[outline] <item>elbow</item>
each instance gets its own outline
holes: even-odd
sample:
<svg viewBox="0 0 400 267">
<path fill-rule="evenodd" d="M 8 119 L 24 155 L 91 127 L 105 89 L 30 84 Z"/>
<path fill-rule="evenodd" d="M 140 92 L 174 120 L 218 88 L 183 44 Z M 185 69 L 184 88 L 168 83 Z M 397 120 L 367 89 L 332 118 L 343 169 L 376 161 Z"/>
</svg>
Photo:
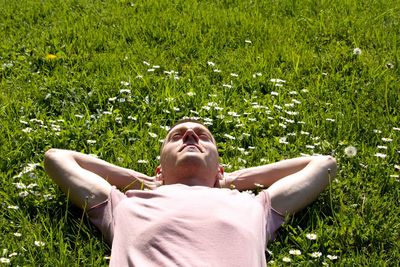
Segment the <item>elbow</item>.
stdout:
<svg viewBox="0 0 400 267">
<path fill-rule="evenodd" d="M 323 156 L 322 161 L 321 163 L 324 168 L 328 171 L 329 178 L 331 179 L 336 176 L 337 170 L 337 163 L 335 158 L 331 156 Z"/>
<path fill-rule="evenodd" d="M 44 160 L 45 164 L 53 159 L 60 150 L 58 149 L 52 148 L 48 150 L 47 150 L 44 155 Z"/>
<path fill-rule="evenodd" d="M 52 149 L 47 150 L 44 155 L 44 167 L 46 171 L 48 170 L 51 165 L 53 165 L 53 163 L 57 161 L 58 158 L 60 158 L 60 156 L 63 150 L 54 148 L 50 148 Z"/>
</svg>

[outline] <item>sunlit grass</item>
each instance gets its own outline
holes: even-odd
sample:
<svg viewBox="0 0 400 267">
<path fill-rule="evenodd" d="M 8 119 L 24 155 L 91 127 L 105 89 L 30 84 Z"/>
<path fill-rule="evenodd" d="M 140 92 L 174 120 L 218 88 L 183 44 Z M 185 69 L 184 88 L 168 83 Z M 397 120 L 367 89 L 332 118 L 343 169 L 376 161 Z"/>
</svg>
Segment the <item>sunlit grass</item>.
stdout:
<svg viewBox="0 0 400 267">
<path fill-rule="evenodd" d="M 169 126 L 184 116 L 199 117 L 208 125 L 216 137 L 222 162 L 227 171 L 273 162 L 285 158 L 315 154 L 332 154 L 339 162 L 339 172 L 337 178 L 315 203 L 287 221 L 274 242 L 269 244 L 270 265 L 294 264 L 300 266 L 330 264 L 349 266 L 393 266 L 399 263 L 399 175 L 400 171 L 399 146 L 400 127 L 398 110 L 400 106 L 398 31 L 400 5 L 395 1 L 296 1 L 103 1 L 0 1 L 0 114 L 1 152 L 0 156 L 2 205 L 0 220 L 2 238 L 0 264 L 46 266 L 106 266 L 110 251 L 99 233 L 77 209 L 68 204 L 67 198 L 44 173 L 42 164 L 44 152 L 51 147 L 70 149 L 92 154 L 115 164 L 153 175 L 161 143 Z"/>
</svg>

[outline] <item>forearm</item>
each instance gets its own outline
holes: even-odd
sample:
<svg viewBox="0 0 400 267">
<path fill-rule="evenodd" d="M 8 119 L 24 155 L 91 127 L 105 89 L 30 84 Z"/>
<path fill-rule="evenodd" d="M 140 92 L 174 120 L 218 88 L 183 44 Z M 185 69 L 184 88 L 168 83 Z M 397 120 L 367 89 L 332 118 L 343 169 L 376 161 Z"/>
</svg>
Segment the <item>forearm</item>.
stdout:
<svg viewBox="0 0 400 267">
<path fill-rule="evenodd" d="M 254 189 L 260 186 L 266 187 L 270 186 L 277 181 L 285 177 L 293 174 L 300 171 L 306 167 L 312 161 L 317 159 L 322 156 L 310 156 L 306 157 L 302 157 L 291 159 L 284 160 L 274 163 L 266 165 L 254 167 L 236 171 L 228 174 L 226 174 L 226 187 L 234 186 L 237 190 L 245 190 Z"/>
<path fill-rule="evenodd" d="M 329 156 L 325 156 L 312 161 L 302 170 L 299 172 L 281 179 L 275 183 L 269 188 L 267 189 L 271 198 L 272 207 L 282 214 L 292 214 L 300 210 L 315 200 L 318 196 L 329 184 L 336 175 L 337 169 L 336 160 Z"/>
<path fill-rule="evenodd" d="M 55 149 L 51 149 L 57 153 L 57 157 L 62 158 L 66 158 L 70 159 L 74 161 L 82 168 L 98 175 L 112 185 L 113 185 L 120 189 L 141 189 L 143 186 L 143 182 L 150 179 L 150 177 L 138 172 L 125 168 L 120 167 L 89 155 L 73 151 L 67 150 Z"/>
</svg>

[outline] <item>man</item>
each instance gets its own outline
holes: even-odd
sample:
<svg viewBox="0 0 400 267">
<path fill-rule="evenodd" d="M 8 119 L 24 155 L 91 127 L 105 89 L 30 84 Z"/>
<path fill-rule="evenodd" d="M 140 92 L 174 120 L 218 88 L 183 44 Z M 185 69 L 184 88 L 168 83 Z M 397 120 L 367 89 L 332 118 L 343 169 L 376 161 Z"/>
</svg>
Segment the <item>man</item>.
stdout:
<svg viewBox="0 0 400 267">
<path fill-rule="evenodd" d="M 209 130 L 201 123 L 194 121 L 180 121 L 169 130 L 161 149 L 160 166 L 156 167 L 156 177 L 150 177 L 135 171 L 119 167 L 93 157 L 76 152 L 56 149 L 51 149 L 45 153 L 45 168 L 47 172 L 75 204 L 87 211 L 90 218 L 112 245 L 110 266 L 265 266 L 265 247 L 268 240 L 282 223 L 284 214 L 293 214 L 315 200 L 336 174 L 336 162 L 331 156 L 313 156 L 284 160 L 276 163 L 241 170 L 226 174 L 220 164 L 215 139 Z M 247 193 L 241 193 L 237 190 L 255 189 L 257 183 L 268 187 L 255 197 Z M 129 189 L 125 194 L 118 190 Z M 143 185 L 149 190 L 140 190 Z"/>
</svg>

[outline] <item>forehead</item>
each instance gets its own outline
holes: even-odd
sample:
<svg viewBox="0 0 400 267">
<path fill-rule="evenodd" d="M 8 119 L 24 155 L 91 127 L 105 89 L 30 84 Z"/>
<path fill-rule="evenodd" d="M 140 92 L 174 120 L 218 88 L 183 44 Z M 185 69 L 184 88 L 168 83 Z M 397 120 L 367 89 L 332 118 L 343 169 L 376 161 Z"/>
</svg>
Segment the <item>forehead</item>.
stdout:
<svg viewBox="0 0 400 267">
<path fill-rule="evenodd" d="M 181 131 L 185 131 L 189 129 L 191 129 L 195 131 L 203 131 L 211 134 L 211 132 L 203 125 L 199 123 L 193 122 L 184 122 L 179 124 L 178 124 L 172 128 L 170 130 L 168 135 L 173 132 Z"/>
</svg>

